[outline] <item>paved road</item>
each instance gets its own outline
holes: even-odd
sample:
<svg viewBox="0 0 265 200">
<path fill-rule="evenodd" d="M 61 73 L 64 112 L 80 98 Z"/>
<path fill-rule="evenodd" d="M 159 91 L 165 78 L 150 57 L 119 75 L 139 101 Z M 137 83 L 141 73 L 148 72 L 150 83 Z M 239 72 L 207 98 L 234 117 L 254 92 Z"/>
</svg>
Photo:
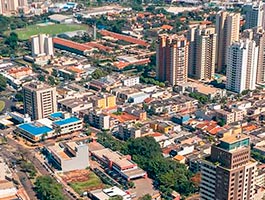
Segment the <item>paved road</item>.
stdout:
<svg viewBox="0 0 265 200">
<path fill-rule="evenodd" d="M 50 175 L 50 173 L 42 164 L 39 160 L 35 158 L 35 151 L 34 153 L 33 149 L 28 149 L 23 146 L 15 141 L 9 138 L 7 138 L 7 142 L 12 148 L 16 150 L 16 152 L 22 152 L 23 156 L 31 162 L 39 172 L 43 175 Z M 30 193 L 28 195 L 33 198 L 32 194 L 33 196 L 32 190 L 34 193 L 34 197 L 35 195 L 35 193 L 32 188 L 32 185 L 28 185 L 30 184 L 26 181 L 24 181 L 26 191 Z M 76 200 L 76 198 L 74 198 L 64 187 L 63 192 L 63 193 L 67 199 L 72 200 Z M 7 151 L 9 150 L 4 150 L 7 148 L 2 148 L 2 151 L 5 152 L 6 155 L 4 156 L 8 159 L 12 159 L 12 155 L 9 154 L 11 153 Z M 31 188 L 32 191 L 30 191 Z M 21 173 L 20 175 L 22 175 Z M 31 196 L 30 195 L 31 193 Z"/>
</svg>

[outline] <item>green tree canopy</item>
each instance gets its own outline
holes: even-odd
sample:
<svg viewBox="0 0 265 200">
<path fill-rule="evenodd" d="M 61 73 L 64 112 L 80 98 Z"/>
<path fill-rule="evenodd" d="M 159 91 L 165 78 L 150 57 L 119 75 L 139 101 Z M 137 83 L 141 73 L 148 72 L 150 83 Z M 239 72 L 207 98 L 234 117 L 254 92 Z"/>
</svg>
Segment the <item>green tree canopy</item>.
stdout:
<svg viewBox="0 0 265 200">
<path fill-rule="evenodd" d="M 35 184 L 35 190 L 37 194 L 38 199 L 41 200 L 64 200 L 65 198 L 63 197 L 62 190 L 62 186 L 49 176 L 41 176 L 37 178 Z"/>
<path fill-rule="evenodd" d="M 0 91 L 4 91 L 5 90 L 7 85 L 7 81 L 5 77 L 1 74 L 0 75 Z"/>
</svg>

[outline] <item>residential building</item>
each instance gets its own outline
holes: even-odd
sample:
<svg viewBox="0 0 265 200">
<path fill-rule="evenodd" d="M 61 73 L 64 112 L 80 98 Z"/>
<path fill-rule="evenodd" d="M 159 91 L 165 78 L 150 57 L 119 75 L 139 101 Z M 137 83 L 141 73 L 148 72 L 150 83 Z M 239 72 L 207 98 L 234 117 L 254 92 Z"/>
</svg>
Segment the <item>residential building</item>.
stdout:
<svg viewBox="0 0 265 200">
<path fill-rule="evenodd" d="M 51 37 L 48 35 L 43 34 L 39 34 L 39 35 L 32 36 L 31 38 L 32 56 L 32 57 L 47 56 L 52 56 L 54 55 L 53 44 L 52 37 Z"/>
<path fill-rule="evenodd" d="M 97 108 L 103 109 L 110 108 L 114 108 L 116 105 L 116 96 L 107 94 L 100 94 L 100 93 L 96 96 L 91 97 L 92 102 L 94 107 Z"/>
<path fill-rule="evenodd" d="M 130 87 L 136 85 L 140 83 L 140 79 L 139 76 L 134 76 L 136 77 L 127 77 L 122 80 L 123 85 L 126 86 Z"/>
<path fill-rule="evenodd" d="M 216 23 L 217 43 L 217 49 L 216 58 L 217 72 L 220 72 L 224 70 L 226 65 L 227 65 L 227 57 L 228 53 L 227 52 L 228 46 L 232 44 L 234 42 L 239 40 L 240 20 L 240 14 L 238 13 L 229 13 L 225 11 L 221 11 L 217 13 L 216 18 Z"/>
<path fill-rule="evenodd" d="M 244 9 L 246 13 L 245 24 L 245 28 L 248 29 L 256 27 L 260 27 L 263 26 L 264 14 L 263 6 L 263 2 L 261 1 L 257 2 L 251 2 L 251 4 L 246 5 L 245 4 Z"/>
<path fill-rule="evenodd" d="M 49 162 L 50 163 L 57 169 L 63 172 L 66 172 L 76 170 L 85 169 L 89 167 L 89 156 L 88 145 L 86 144 L 75 142 L 70 142 L 66 143 L 57 143 L 52 146 L 45 147 L 46 152 L 46 156 Z"/>
<path fill-rule="evenodd" d="M 130 138 L 136 138 L 141 137 L 141 127 L 137 127 L 137 125 L 136 124 L 128 123 L 126 124 L 120 124 L 119 127 L 118 136 L 123 140 L 128 140 Z"/>
<path fill-rule="evenodd" d="M 242 121 L 243 120 L 245 115 L 245 111 L 243 110 L 237 109 L 233 109 L 229 111 L 220 109 L 221 110 L 215 110 L 216 114 L 216 118 L 218 119 L 225 120 L 223 121 L 227 124 L 230 124 L 234 122 Z"/>
<path fill-rule="evenodd" d="M 257 163 L 251 159 L 250 154 L 250 139 L 248 136 L 238 133 L 240 134 L 234 134 L 228 135 L 220 139 L 220 143 L 212 146 L 210 156 L 202 160 L 201 167 L 201 172 L 200 195 L 202 200 L 221 200 L 225 199 L 234 200 L 242 200 L 246 199 L 250 200 L 254 200 L 254 194 L 256 171 L 256 167 Z"/>
<path fill-rule="evenodd" d="M 265 51 L 265 32 L 263 28 L 261 27 L 255 27 L 257 28 L 247 29 L 242 33 L 243 37 L 244 37 L 255 41 L 257 46 L 258 46 L 258 60 L 257 71 L 257 75 L 256 80 L 257 84 L 261 84 L 265 83 L 265 57 L 264 59 Z"/>
<path fill-rule="evenodd" d="M 196 79 L 208 81 L 213 79 L 215 71 L 216 49 L 217 35 L 215 32 L 215 28 L 211 27 L 206 27 L 206 25 L 198 25 L 200 26 L 190 28 L 189 32 L 188 33 L 188 41 L 190 42 L 189 47 L 189 58 L 188 75 L 193 78 L 197 78 Z"/>
<path fill-rule="evenodd" d="M 237 42 L 234 42 L 228 49 L 227 65 L 227 69 L 226 76 L 227 76 L 226 89 L 238 93 L 240 93 L 245 90 L 254 90 L 256 87 L 257 62 L 258 60 L 258 47 L 256 47 L 256 42 L 248 39 L 244 39 Z"/>
<path fill-rule="evenodd" d="M 88 113 L 88 121 L 90 125 L 94 127 L 99 129 L 106 130 L 110 129 L 110 116 L 101 112 L 102 111 L 93 110 Z"/>
<path fill-rule="evenodd" d="M 181 83 L 183 83 L 187 81 L 188 68 L 188 54 L 189 44 L 187 40 L 184 36 L 172 35 L 161 35 L 158 37 L 157 54 L 157 70 L 156 72 L 158 80 L 163 81 L 168 81 L 171 85 L 175 85 Z"/>
<path fill-rule="evenodd" d="M 22 91 L 23 95 L 24 107 L 24 112 L 30 115 L 32 119 L 36 120 L 37 119 L 41 119 L 47 117 L 48 117 L 48 115 L 52 113 L 57 112 L 57 104 L 56 91 L 56 87 L 51 87 L 46 84 L 38 82 L 31 82 L 31 83 L 24 85 Z"/>
<path fill-rule="evenodd" d="M 18 12 L 18 9 L 22 8 L 23 9 L 27 8 L 28 4 L 27 0 L 0 0 L 0 14 L 3 15 L 8 15 L 13 14 Z"/>
</svg>

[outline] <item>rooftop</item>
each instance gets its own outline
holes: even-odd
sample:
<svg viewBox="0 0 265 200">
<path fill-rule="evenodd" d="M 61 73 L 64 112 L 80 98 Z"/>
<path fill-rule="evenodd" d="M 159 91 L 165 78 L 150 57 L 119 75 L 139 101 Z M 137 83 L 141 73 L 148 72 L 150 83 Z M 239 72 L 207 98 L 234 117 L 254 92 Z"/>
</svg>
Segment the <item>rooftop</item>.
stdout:
<svg viewBox="0 0 265 200">
<path fill-rule="evenodd" d="M 79 118 L 75 117 L 71 117 L 69 118 L 60 120 L 53 122 L 55 125 L 61 126 L 72 123 L 76 122 L 81 121 Z"/>
<path fill-rule="evenodd" d="M 55 118 L 63 118 L 63 113 L 61 112 L 55 112 L 57 113 L 53 113 L 49 115 L 50 117 Z"/>
<path fill-rule="evenodd" d="M 23 130 L 31 134 L 32 135 L 41 135 L 49 132 L 53 130 L 53 129 L 50 128 L 41 124 L 37 123 L 25 123 L 18 126 L 18 127 Z"/>
<path fill-rule="evenodd" d="M 82 44 L 68 40 L 59 38 L 53 38 L 53 43 L 58 45 L 67 46 L 67 47 L 81 51 L 93 50 L 91 49 L 93 48 L 85 44 Z"/>
<path fill-rule="evenodd" d="M 228 136 L 226 136 L 220 139 L 221 142 L 223 142 L 227 143 L 232 144 L 239 141 L 249 138 L 247 135 L 241 134 L 232 134 Z"/>
</svg>

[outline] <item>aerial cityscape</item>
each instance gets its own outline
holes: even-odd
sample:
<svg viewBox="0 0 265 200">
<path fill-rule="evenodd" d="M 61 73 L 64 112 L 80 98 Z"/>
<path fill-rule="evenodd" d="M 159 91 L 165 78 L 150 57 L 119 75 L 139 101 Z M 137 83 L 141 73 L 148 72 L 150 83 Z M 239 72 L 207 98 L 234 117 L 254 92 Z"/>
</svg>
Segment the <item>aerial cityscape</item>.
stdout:
<svg viewBox="0 0 265 200">
<path fill-rule="evenodd" d="M 43 1 L 27 0 L 0 0 L 0 200 L 265 200 L 265 3 L 261 1 L 242 0 L 238 1 L 164 0 L 76 0 L 72 1 L 56 0 Z"/>
</svg>

